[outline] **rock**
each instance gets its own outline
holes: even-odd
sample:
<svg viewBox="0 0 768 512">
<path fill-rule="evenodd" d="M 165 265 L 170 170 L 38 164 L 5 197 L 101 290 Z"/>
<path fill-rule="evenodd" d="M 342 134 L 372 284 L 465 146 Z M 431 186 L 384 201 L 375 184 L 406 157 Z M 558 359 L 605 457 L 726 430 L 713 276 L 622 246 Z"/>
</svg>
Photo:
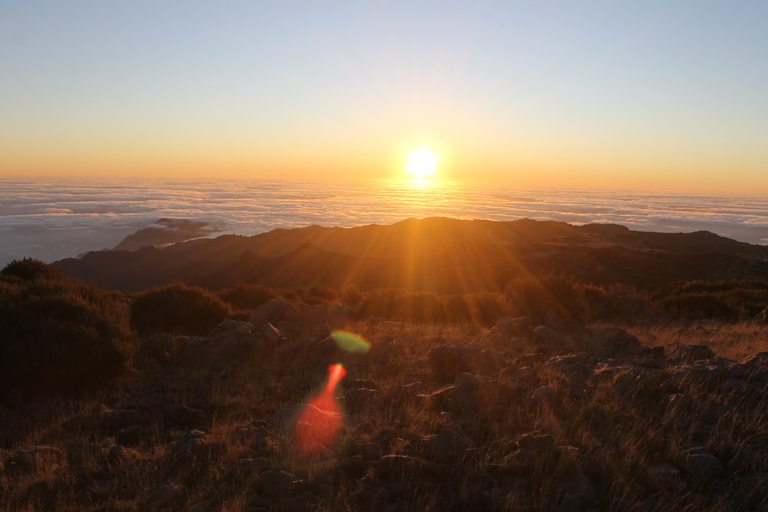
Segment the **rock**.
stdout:
<svg viewBox="0 0 768 512">
<path fill-rule="evenodd" d="M 328 305 L 325 323 L 328 328 L 332 330 L 337 329 L 341 329 L 349 323 L 349 320 L 353 310 L 345 304 L 336 302 Z"/>
<path fill-rule="evenodd" d="M 478 351 L 469 353 L 463 356 L 468 368 L 471 373 L 487 375 L 493 375 L 506 365 L 505 360 L 495 349 L 485 348 Z"/>
<path fill-rule="evenodd" d="M 342 463 L 342 470 L 355 478 L 359 478 L 363 476 L 366 472 L 367 467 L 365 459 L 360 455 L 355 455 L 350 457 L 345 458 Z"/>
<path fill-rule="evenodd" d="M 670 488 L 678 490 L 684 488 L 684 482 L 683 482 L 679 472 L 672 464 L 664 462 L 649 468 L 649 474 L 656 486 L 660 488 Z"/>
<path fill-rule="evenodd" d="M 721 391 L 729 393 L 735 393 L 758 399 L 766 397 L 768 393 L 767 391 L 756 386 L 743 381 L 731 378 L 726 380 L 726 382 L 719 387 Z"/>
<path fill-rule="evenodd" d="M 303 328 L 310 332 L 315 330 L 322 326 L 325 321 L 326 315 L 326 308 L 324 304 L 317 304 L 312 306 L 307 307 L 302 314 L 301 319 L 301 324 Z"/>
<path fill-rule="evenodd" d="M 17 464 L 21 469 L 40 469 L 58 464 L 64 457 L 60 449 L 54 447 L 53 446 L 34 446 L 17 450 L 9 462 Z"/>
<path fill-rule="evenodd" d="M 500 371 L 498 374 L 498 378 L 503 381 L 510 381 L 514 380 L 521 381 L 530 387 L 538 384 L 539 380 L 537 375 L 534 369 L 528 366 L 508 366 Z"/>
<path fill-rule="evenodd" d="M 193 456 L 199 453 L 207 443 L 208 439 L 208 435 L 204 432 L 197 430 L 192 430 L 182 435 L 176 442 L 174 453 L 175 457 L 180 457 L 189 454 Z"/>
<path fill-rule="evenodd" d="M 106 451 L 101 445 L 94 443 L 89 443 L 84 445 L 79 449 L 73 453 L 71 463 L 75 466 L 79 466 L 84 464 L 101 463 L 106 457 Z"/>
<path fill-rule="evenodd" d="M 251 333 L 253 326 L 251 322 L 236 321 L 232 319 L 226 319 L 219 324 L 219 325 L 209 332 L 208 337 L 214 339 L 218 339 L 234 337 L 241 337 Z"/>
<path fill-rule="evenodd" d="M 189 496 L 189 491 L 185 486 L 173 484 L 169 482 L 158 487 L 149 499 L 145 508 L 146 512 L 155 512 L 183 510 L 188 502 Z"/>
<path fill-rule="evenodd" d="M 565 342 L 565 338 L 560 334 L 551 328 L 544 325 L 540 325 L 533 328 L 533 335 L 541 341 L 548 342 L 557 345 L 563 345 Z"/>
<path fill-rule="evenodd" d="M 174 337 L 168 333 L 157 333 L 140 342 L 139 351 L 156 359 L 163 359 L 177 351 L 182 347 L 186 337 Z"/>
<path fill-rule="evenodd" d="M 725 469 L 720 461 L 703 445 L 679 451 L 680 463 L 693 479 L 704 484 L 711 484 L 722 480 L 725 476 Z"/>
<path fill-rule="evenodd" d="M 431 457 L 436 461 L 442 463 L 451 463 L 461 460 L 468 449 L 474 446 L 472 440 L 467 437 L 458 425 L 454 426 L 439 433 L 439 434 L 423 438 Z"/>
<path fill-rule="evenodd" d="M 363 388 L 353 389 L 344 391 L 343 401 L 346 411 L 350 413 L 355 413 L 368 406 L 374 403 L 381 394 L 378 390 Z"/>
<path fill-rule="evenodd" d="M 525 336 L 531 333 L 532 322 L 530 318 L 525 316 L 512 319 L 507 317 L 499 319 L 491 330 L 491 334 L 505 336 Z"/>
<path fill-rule="evenodd" d="M 529 477 L 533 472 L 537 457 L 535 452 L 527 449 L 521 448 L 506 456 L 501 462 L 500 467 L 500 471 L 505 474 L 520 477 Z"/>
<path fill-rule="evenodd" d="M 685 345 L 676 347 L 673 353 L 674 356 L 692 361 L 697 361 L 714 358 L 715 355 L 711 348 L 705 345 Z"/>
<path fill-rule="evenodd" d="M 642 347 L 637 337 L 621 328 L 610 327 L 598 330 L 595 334 L 597 345 L 597 350 L 611 355 L 630 354 Z"/>
<path fill-rule="evenodd" d="M 107 458 L 110 464 L 116 465 L 120 465 L 129 463 L 134 460 L 134 452 L 129 451 L 125 447 L 117 445 L 109 445 L 108 448 Z"/>
<path fill-rule="evenodd" d="M 367 461 L 375 461 L 380 459 L 382 455 L 382 451 L 380 445 L 375 443 L 367 443 L 362 449 L 362 457 Z"/>
<path fill-rule="evenodd" d="M 429 366 L 436 381 L 444 383 L 453 381 L 461 373 L 468 373 L 473 371 L 473 365 L 478 369 L 477 373 L 494 373 L 504 366 L 503 358 L 495 350 L 486 348 L 479 345 L 459 344 L 455 345 L 441 345 L 430 350 L 428 354 Z"/>
<path fill-rule="evenodd" d="M 267 470 L 259 474 L 259 485 L 261 490 L 265 493 L 272 496 L 289 494 L 294 487 L 302 482 L 293 474 L 286 471 Z"/>
<path fill-rule="evenodd" d="M 383 401 L 390 407 L 401 407 L 420 394 L 424 393 L 426 388 L 422 382 L 414 382 L 406 385 L 396 385 L 389 388 L 384 391 Z"/>
<path fill-rule="evenodd" d="M 561 510 L 585 510 L 596 502 L 599 496 L 597 488 L 593 481 L 581 471 L 577 471 L 566 478 L 562 485 L 562 497 Z"/>
<path fill-rule="evenodd" d="M 399 346 L 394 343 L 388 342 L 384 342 L 382 343 L 377 343 L 372 346 L 368 353 L 368 358 L 372 363 L 382 365 L 390 364 L 400 358 L 402 350 Z"/>
<path fill-rule="evenodd" d="M 760 324 L 768 324 L 768 307 L 764 309 L 753 318 L 753 322 Z"/>
<path fill-rule="evenodd" d="M 455 385 L 447 392 L 453 402 L 460 410 L 468 412 L 477 410 L 484 405 L 487 400 L 495 389 L 494 382 L 488 376 L 477 376 L 467 373 L 463 373 L 456 377 Z"/>
<path fill-rule="evenodd" d="M 202 427 L 206 425 L 209 419 L 205 411 L 198 409 L 194 409 L 185 405 L 177 404 L 163 406 L 161 410 L 161 415 L 162 421 L 165 427 Z"/>
<path fill-rule="evenodd" d="M 375 463 L 374 473 L 376 477 L 383 480 L 402 479 L 410 479 L 419 474 L 418 470 L 422 465 L 422 461 L 414 457 L 402 455 L 386 455 Z"/>
<path fill-rule="evenodd" d="M 281 340 L 284 339 L 284 335 L 270 323 L 265 323 L 256 332 L 257 337 L 270 349 L 274 349 Z"/>
<path fill-rule="evenodd" d="M 754 366 L 759 367 L 768 367 L 768 351 L 760 352 L 760 353 L 749 356 L 742 361 L 742 364 Z"/>
<path fill-rule="evenodd" d="M 564 376 L 572 376 L 575 374 L 585 377 L 591 376 L 592 372 L 584 363 L 581 356 L 573 354 L 552 357 L 544 363 L 543 368 L 546 370 L 560 374 Z"/>
<path fill-rule="evenodd" d="M 292 320 L 296 314 L 295 308 L 283 299 L 270 299 L 264 304 L 255 309 L 249 317 L 248 322 L 255 326 L 261 326 L 267 323 L 275 325 L 284 320 Z"/>
<path fill-rule="evenodd" d="M 291 321 L 280 321 L 276 326 L 277 330 L 281 332 L 285 337 L 290 339 L 296 337 L 300 335 L 302 331 L 302 327 L 299 323 Z"/>
<path fill-rule="evenodd" d="M 142 426 L 138 425 L 132 425 L 125 428 L 116 433 L 115 438 L 115 444 L 123 446 L 137 446 L 141 441 Z"/>
<path fill-rule="evenodd" d="M 231 472 L 234 478 L 239 479 L 248 479 L 262 471 L 266 470 L 268 467 L 268 460 L 263 457 L 256 457 L 258 458 L 239 459 L 232 467 Z"/>
<path fill-rule="evenodd" d="M 96 414 L 75 416 L 64 421 L 61 425 L 62 428 L 71 432 L 78 432 L 100 428 L 109 429 L 121 429 L 140 422 L 140 415 L 138 411 L 134 410 L 117 410 L 109 410 Z"/>
<path fill-rule="evenodd" d="M 532 401 L 540 405 L 550 404 L 554 404 L 558 398 L 558 394 L 556 390 L 548 386 L 542 386 L 534 391 L 531 397 Z"/>
<path fill-rule="evenodd" d="M 550 435 L 537 432 L 530 432 L 532 433 L 527 433 L 520 436 L 516 439 L 517 444 L 522 448 L 538 453 L 542 453 L 554 449 L 555 445 L 554 440 Z"/>
</svg>

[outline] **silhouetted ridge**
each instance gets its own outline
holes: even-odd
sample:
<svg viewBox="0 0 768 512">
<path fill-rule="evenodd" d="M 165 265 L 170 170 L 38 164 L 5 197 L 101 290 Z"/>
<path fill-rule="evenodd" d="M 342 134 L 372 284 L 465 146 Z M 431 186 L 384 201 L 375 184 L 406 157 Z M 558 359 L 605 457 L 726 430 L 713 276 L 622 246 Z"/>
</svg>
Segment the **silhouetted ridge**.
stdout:
<svg viewBox="0 0 768 512">
<path fill-rule="evenodd" d="M 680 233 L 637 232 L 618 225 L 602 224 L 575 226 L 561 222 L 524 219 L 510 222 L 431 218 L 405 220 L 388 226 L 372 225 L 349 228 L 312 226 L 292 229 L 279 229 L 253 236 L 224 235 L 214 239 L 199 239 L 175 244 L 164 249 L 146 247 L 133 251 L 103 251 L 90 253 L 80 259 L 65 259 L 52 264 L 69 275 L 100 286 L 136 291 L 180 279 L 215 289 L 242 283 L 288 288 L 317 283 L 337 288 L 354 283 L 364 289 L 387 287 L 443 292 L 502 291 L 508 280 L 529 275 L 552 274 L 569 276 L 587 283 L 603 285 L 622 283 L 648 289 L 672 282 L 703 279 L 768 278 L 768 248 L 734 241 L 708 232 Z"/>
</svg>

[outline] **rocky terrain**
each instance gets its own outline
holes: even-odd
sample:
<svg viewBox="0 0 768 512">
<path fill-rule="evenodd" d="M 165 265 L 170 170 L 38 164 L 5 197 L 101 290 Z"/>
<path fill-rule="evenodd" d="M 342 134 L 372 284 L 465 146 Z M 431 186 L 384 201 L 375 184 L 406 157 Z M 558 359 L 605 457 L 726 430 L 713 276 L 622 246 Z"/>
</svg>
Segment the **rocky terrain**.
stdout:
<svg viewBox="0 0 768 512">
<path fill-rule="evenodd" d="M 206 336 L 190 337 L 159 333 L 132 341 L 136 349 L 132 374 L 107 389 L 70 399 L 43 398 L 20 409 L 0 408 L 0 510 L 184 511 L 363 510 L 395 512 L 425 510 L 465 511 L 768 510 L 768 330 L 765 325 L 650 322 L 631 326 L 583 325 L 570 320 L 535 326 L 528 317 L 500 319 L 493 328 L 399 323 L 372 317 L 360 322 L 350 322 L 350 309 L 342 304 L 308 306 L 301 310 L 277 298 L 254 310 L 247 321 L 225 320 Z M 329 366 L 341 362 L 347 374 L 332 392 L 336 408 L 313 401 L 327 383 Z M 343 328 L 369 343 L 370 350 L 348 350 L 332 334 Z M 339 434 L 329 439 L 313 434 L 335 424 Z M 298 443 L 308 435 L 312 446 Z"/>
</svg>

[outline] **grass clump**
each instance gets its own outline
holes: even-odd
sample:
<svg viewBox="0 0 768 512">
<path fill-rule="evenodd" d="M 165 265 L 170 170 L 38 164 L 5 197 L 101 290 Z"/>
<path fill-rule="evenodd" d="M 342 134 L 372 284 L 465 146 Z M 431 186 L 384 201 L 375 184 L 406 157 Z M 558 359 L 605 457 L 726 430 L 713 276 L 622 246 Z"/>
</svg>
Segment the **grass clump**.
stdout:
<svg viewBox="0 0 768 512">
<path fill-rule="evenodd" d="M 674 317 L 683 317 L 691 320 L 708 319 L 714 319 L 734 322 L 752 318 L 768 306 L 768 281 L 762 280 L 732 280 L 728 281 L 703 281 L 686 283 L 669 288 L 657 290 L 652 296 L 653 305 L 663 314 Z"/>
<path fill-rule="evenodd" d="M 20 261 L 14 260 L 0 272 L 0 390 L 0 400 L 8 401 L 11 396 L 30 396 L 49 391 L 73 391 L 106 383 L 123 373 L 127 369 L 131 356 L 128 341 L 131 335 L 126 309 L 116 293 L 99 290 L 67 277 L 41 261 L 25 259 Z"/>
<path fill-rule="evenodd" d="M 167 285 L 151 289 L 138 295 L 131 305 L 131 324 L 139 334 L 146 335 L 157 332 L 167 332 L 178 335 L 204 335 L 232 313 L 232 308 L 218 296 L 200 287 L 186 285 L 178 281 Z"/>
<path fill-rule="evenodd" d="M 270 300 L 279 296 L 276 290 L 260 285 L 239 284 L 234 287 L 217 292 L 217 296 L 236 310 L 253 310 Z"/>
</svg>

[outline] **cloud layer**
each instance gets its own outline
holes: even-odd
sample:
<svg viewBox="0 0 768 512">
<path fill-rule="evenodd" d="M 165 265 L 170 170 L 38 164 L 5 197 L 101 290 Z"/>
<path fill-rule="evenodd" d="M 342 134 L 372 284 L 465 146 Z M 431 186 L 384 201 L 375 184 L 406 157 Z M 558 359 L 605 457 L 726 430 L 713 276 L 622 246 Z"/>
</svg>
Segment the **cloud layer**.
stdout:
<svg viewBox="0 0 768 512">
<path fill-rule="evenodd" d="M 666 194 L 621 193 L 605 191 L 476 187 L 391 181 L 363 183 L 272 181 L 52 180 L 32 180 L 0 180 L 0 264 L 24 257 L 33 257 L 48 262 L 94 250 L 115 247 L 126 237 L 157 222 L 160 218 L 187 219 L 206 226 L 204 231 L 190 232 L 190 236 L 214 236 L 226 233 L 251 235 L 277 228 L 290 228 L 315 224 L 345 227 L 375 223 L 388 224 L 410 217 L 440 216 L 467 219 L 515 220 L 523 217 L 574 223 L 618 223 L 635 230 L 670 232 L 706 230 L 744 242 L 768 244 L 768 207 L 760 197 L 725 197 Z"/>
</svg>

